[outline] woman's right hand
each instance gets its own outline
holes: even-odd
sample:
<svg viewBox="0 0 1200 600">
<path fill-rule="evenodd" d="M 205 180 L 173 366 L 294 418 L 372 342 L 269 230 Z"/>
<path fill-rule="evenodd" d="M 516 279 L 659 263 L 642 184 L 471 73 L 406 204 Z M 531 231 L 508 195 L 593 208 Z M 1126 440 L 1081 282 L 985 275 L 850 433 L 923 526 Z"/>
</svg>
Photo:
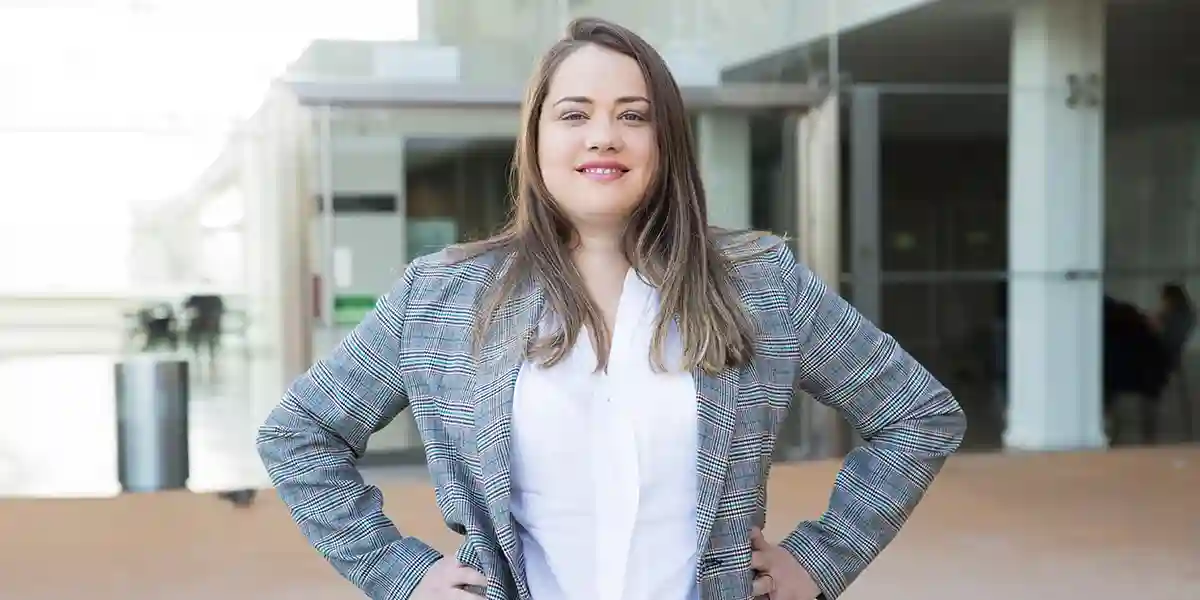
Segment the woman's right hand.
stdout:
<svg viewBox="0 0 1200 600">
<path fill-rule="evenodd" d="M 482 597 L 463 589 L 466 585 L 481 589 L 486 588 L 487 580 L 483 574 L 470 567 L 461 565 L 451 558 L 442 558 L 432 565 L 413 592 L 410 600 L 474 600 Z"/>
</svg>

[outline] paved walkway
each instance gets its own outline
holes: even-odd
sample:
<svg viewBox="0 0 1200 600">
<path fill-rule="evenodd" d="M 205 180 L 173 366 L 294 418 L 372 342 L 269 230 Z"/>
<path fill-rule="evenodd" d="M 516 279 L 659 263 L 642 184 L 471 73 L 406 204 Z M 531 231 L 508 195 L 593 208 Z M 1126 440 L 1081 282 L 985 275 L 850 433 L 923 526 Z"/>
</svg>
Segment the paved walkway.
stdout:
<svg viewBox="0 0 1200 600">
<path fill-rule="evenodd" d="M 896 599 L 935 600 L 1047 599 L 1060 600 L 1197 600 L 1200 588 L 1200 447 L 1079 454 L 961 456 L 952 461 L 925 503 L 898 540 L 845 596 L 846 600 Z M 18 600 L 61 600 L 65 598 L 144 600 L 355 599 L 363 596 L 341 580 L 302 540 L 282 504 L 270 493 L 249 509 L 239 510 L 208 495 L 174 493 L 104 499 L 12 500 L 0 502 L 0 598 Z M 831 462 L 778 466 L 771 480 L 768 538 L 778 539 L 796 521 L 816 515 L 823 506 L 837 465 Z M 411 478 L 406 482 L 384 482 L 389 512 L 402 529 L 446 550 L 454 549 L 458 539 L 441 524 L 430 487 Z"/>
</svg>

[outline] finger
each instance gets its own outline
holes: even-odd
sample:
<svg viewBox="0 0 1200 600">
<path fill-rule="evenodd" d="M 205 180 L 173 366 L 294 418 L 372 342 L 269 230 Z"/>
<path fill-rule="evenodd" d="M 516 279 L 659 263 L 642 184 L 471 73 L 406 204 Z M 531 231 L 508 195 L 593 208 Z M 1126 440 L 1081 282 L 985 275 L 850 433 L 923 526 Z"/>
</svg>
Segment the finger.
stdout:
<svg viewBox="0 0 1200 600">
<path fill-rule="evenodd" d="M 765 575 L 765 574 L 754 579 L 752 585 L 752 595 L 756 597 L 763 596 L 768 596 L 773 592 L 774 584 L 773 580 L 770 575 Z"/>
<path fill-rule="evenodd" d="M 759 551 L 754 551 L 752 554 L 751 565 L 753 569 L 760 571 L 765 571 L 769 570 L 769 565 L 768 556 L 765 552 Z"/>
<path fill-rule="evenodd" d="M 469 591 L 457 589 L 453 589 L 447 596 L 447 600 L 477 600 L 483 596 Z"/>
<path fill-rule="evenodd" d="M 481 573 L 473 568 L 465 566 L 458 566 L 449 573 L 448 583 L 454 586 L 466 585 L 487 586 L 487 578 Z"/>
<path fill-rule="evenodd" d="M 760 529 L 756 527 L 751 529 L 751 536 L 750 538 L 752 549 L 765 549 L 768 545 Z"/>
</svg>

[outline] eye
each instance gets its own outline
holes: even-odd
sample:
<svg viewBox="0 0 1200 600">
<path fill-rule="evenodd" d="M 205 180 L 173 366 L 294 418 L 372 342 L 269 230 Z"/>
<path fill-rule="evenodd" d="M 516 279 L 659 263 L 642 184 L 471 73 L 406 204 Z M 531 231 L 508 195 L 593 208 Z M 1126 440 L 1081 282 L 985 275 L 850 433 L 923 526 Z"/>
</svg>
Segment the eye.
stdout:
<svg viewBox="0 0 1200 600">
<path fill-rule="evenodd" d="M 623 120 L 630 120 L 634 121 L 643 122 L 648 120 L 645 116 L 637 112 L 633 111 L 628 111 L 621 114 L 619 118 Z"/>
<path fill-rule="evenodd" d="M 577 111 L 570 111 L 565 113 L 560 116 L 560 120 L 568 121 L 586 119 L 586 115 L 581 112 Z"/>
</svg>

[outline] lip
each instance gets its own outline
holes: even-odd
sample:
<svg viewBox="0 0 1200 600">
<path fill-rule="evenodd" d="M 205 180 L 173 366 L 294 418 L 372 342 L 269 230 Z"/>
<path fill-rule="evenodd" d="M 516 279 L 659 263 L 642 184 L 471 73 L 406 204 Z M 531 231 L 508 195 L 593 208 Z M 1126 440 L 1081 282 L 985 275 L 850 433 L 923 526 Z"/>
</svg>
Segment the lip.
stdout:
<svg viewBox="0 0 1200 600">
<path fill-rule="evenodd" d="M 608 170 L 615 171 L 622 174 L 628 172 L 629 168 L 625 165 L 617 161 L 601 160 L 596 161 L 590 161 L 582 164 L 576 167 L 577 172 L 585 172 L 589 170 Z"/>
</svg>

